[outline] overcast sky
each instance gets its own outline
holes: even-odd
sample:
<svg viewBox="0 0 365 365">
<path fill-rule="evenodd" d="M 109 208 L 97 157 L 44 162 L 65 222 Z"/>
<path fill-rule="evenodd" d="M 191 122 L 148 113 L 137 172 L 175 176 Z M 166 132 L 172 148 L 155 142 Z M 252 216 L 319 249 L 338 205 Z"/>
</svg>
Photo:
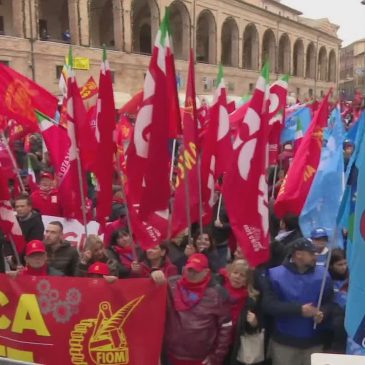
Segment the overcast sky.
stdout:
<svg viewBox="0 0 365 365">
<path fill-rule="evenodd" d="M 343 41 L 343 45 L 347 45 L 358 39 L 365 38 L 365 5 L 361 5 L 361 0 L 282 0 L 281 2 L 302 12 L 305 17 L 315 18 L 323 18 L 327 17 L 333 23 L 340 25 L 340 28 L 338 34 Z"/>
</svg>

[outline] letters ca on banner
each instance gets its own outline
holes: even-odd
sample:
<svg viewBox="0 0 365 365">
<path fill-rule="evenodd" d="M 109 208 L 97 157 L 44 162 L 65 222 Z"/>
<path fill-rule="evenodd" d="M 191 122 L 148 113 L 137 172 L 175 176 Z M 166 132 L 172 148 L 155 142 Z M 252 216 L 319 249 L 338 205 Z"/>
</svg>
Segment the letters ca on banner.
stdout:
<svg viewBox="0 0 365 365">
<path fill-rule="evenodd" d="M 158 365 L 160 355 L 163 333 L 166 299 L 166 287 L 157 286 L 149 279 L 135 279 L 119 281 L 113 284 L 106 283 L 104 279 L 48 277 L 35 277 L 25 276 L 14 279 L 1 275 L 0 300 L 0 356 L 17 360 L 48 365 L 139 365 L 143 364 Z"/>
</svg>

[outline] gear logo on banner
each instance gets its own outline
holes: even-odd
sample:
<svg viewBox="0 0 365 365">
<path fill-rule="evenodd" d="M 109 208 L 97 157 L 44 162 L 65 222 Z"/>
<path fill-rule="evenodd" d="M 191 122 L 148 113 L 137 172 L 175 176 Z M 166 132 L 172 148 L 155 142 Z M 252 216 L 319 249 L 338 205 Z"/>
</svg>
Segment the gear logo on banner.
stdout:
<svg viewBox="0 0 365 365">
<path fill-rule="evenodd" d="M 113 314 L 110 302 L 101 302 L 99 305 L 99 311 L 95 319 L 84 319 L 75 325 L 71 333 L 69 342 L 70 348 L 69 353 L 71 357 L 71 361 L 73 365 L 86 365 L 90 364 L 101 365 L 124 365 L 129 364 L 129 349 L 126 335 L 123 328 L 129 317 L 142 301 L 144 297 L 143 295 L 132 300 Z"/>
</svg>

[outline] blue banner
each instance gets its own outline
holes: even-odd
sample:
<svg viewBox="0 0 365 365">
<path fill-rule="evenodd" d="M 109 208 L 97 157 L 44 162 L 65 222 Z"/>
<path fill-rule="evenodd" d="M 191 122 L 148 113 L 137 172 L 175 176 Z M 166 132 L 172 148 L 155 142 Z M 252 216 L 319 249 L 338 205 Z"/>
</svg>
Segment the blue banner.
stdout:
<svg viewBox="0 0 365 365">
<path fill-rule="evenodd" d="M 311 112 L 310 108 L 306 106 L 302 106 L 292 114 L 286 118 L 283 130 L 282 129 L 280 140 L 280 144 L 284 144 L 295 140 L 295 135 L 297 130 L 297 126 L 300 120 L 302 126 L 303 134 L 305 134 L 310 124 L 311 120 Z"/>
<path fill-rule="evenodd" d="M 348 259 L 350 279 L 346 311 L 345 327 L 353 345 L 348 347 L 349 352 L 356 348 L 356 352 L 365 356 L 365 283 L 364 279 L 365 275 L 365 151 L 364 130 L 365 116 L 364 112 L 359 122 L 360 122 L 358 134 L 355 146 L 357 152 L 353 160 L 354 163 L 349 174 L 349 179 L 353 184 L 356 179 L 356 192 L 353 196 L 353 199 L 349 199 L 353 205 L 350 209 L 350 215 L 352 209 L 354 210 L 352 240 L 348 242 Z"/>
<path fill-rule="evenodd" d="M 304 236 L 309 237 L 312 230 L 320 227 L 325 228 L 328 233 L 330 240 L 335 246 L 342 245 L 333 241 L 335 234 L 336 220 L 344 189 L 344 163 L 342 146 L 344 137 L 344 130 L 339 109 L 335 108 L 331 114 L 328 125 L 327 143 L 322 147 L 320 163 L 304 206 L 299 219 L 301 230 Z M 336 238 L 340 238 L 338 234 Z"/>
</svg>

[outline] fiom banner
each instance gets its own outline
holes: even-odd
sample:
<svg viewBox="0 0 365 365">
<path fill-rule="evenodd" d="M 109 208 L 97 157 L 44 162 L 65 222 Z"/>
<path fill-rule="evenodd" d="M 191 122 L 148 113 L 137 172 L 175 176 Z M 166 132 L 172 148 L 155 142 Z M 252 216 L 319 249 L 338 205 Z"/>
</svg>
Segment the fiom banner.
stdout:
<svg viewBox="0 0 365 365">
<path fill-rule="evenodd" d="M 104 279 L 20 276 L 15 279 L 0 274 L 0 356 L 18 360 L 48 365 L 158 365 L 163 335 L 166 303 L 166 286 L 157 286 L 149 279 L 141 279 L 119 280 L 112 284 L 107 283 Z"/>
</svg>

